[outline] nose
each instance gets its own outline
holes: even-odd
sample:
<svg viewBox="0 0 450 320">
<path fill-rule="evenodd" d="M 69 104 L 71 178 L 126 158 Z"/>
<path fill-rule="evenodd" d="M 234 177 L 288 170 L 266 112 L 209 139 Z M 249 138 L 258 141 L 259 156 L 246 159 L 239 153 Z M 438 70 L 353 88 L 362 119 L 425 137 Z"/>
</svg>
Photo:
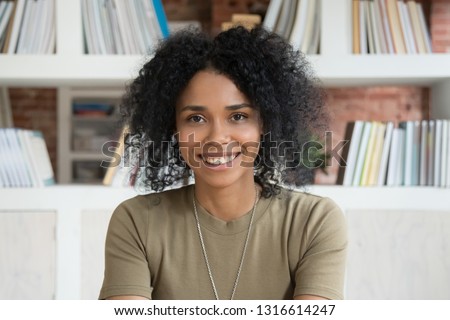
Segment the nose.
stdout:
<svg viewBox="0 0 450 320">
<path fill-rule="evenodd" d="M 230 131 L 227 125 L 223 123 L 220 121 L 213 121 L 215 122 L 211 122 L 208 133 L 207 140 L 209 143 L 213 143 L 222 145 L 223 144 L 227 144 L 230 140 Z"/>
</svg>

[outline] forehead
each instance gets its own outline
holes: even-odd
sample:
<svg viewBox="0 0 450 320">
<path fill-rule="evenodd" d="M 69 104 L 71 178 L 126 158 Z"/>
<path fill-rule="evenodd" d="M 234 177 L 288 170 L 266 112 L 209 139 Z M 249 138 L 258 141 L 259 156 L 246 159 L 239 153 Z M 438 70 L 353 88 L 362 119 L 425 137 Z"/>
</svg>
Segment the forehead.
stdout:
<svg viewBox="0 0 450 320">
<path fill-rule="evenodd" d="M 223 106 L 241 103 L 249 103 L 249 99 L 245 96 L 227 76 L 218 73 L 211 70 L 204 70 L 196 73 L 188 83 L 185 89 L 182 91 L 177 103 L 178 108 L 187 105 L 216 106 Z"/>
</svg>

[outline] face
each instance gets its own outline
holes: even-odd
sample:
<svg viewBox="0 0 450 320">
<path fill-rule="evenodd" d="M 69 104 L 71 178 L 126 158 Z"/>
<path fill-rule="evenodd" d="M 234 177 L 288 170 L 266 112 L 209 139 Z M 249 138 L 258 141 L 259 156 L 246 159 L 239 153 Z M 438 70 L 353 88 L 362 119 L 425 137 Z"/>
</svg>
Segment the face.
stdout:
<svg viewBox="0 0 450 320">
<path fill-rule="evenodd" d="M 204 183 L 216 187 L 223 187 L 236 183 L 249 182 L 253 183 L 253 165 L 259 149 L 260 136 L 262 132 L 262 123 L 258 111 L 252 107 L 249 100 L 234 84 L 230 79 L 213 71 L 199 71 L 190 81 L 178 99 L 176 109 L 176 125 L 178 133 L 178 140 L 181 154 L 187 163 L 194 172 L 196 183 Z"/>
</svg>

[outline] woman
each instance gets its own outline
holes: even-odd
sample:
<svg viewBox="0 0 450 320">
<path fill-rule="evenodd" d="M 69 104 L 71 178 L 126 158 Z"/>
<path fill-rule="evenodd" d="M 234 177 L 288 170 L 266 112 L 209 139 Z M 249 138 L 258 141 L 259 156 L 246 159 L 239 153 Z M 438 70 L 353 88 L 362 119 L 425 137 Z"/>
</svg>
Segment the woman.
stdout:
<svg viewBox="0 0 450 320">
<path fill-rule="evenodd" d="M 312 169 L 305 163 L 306 155 L 302 147 L 324 123 L 321 92 L 315 85 L 315 81 L 304 58 L 280 37 L 259 28 L 249 31 L 240 26 L 221 33 L 213 39 L 194 31 L 181 31 L 162 43 L 151 60 L 145 65 L 129 88 L 123 106 L 125 119 L 133 135 L 127 147 L 128 154 L 137 155 L 141 167 L 134 178 L 157 193 L 138 196 L 123 203 L 116 209 L 111 219 L 106 242 L 106 263 L 104 283 L 100 295 L 101 299 L 342 299 L 346 243 L 345 223 L 342 213 L 331 200 L 291 190 L 312 181 Z M 174 189 L 191 176 L 195 177 L 195 184 Z"/>
</svg>

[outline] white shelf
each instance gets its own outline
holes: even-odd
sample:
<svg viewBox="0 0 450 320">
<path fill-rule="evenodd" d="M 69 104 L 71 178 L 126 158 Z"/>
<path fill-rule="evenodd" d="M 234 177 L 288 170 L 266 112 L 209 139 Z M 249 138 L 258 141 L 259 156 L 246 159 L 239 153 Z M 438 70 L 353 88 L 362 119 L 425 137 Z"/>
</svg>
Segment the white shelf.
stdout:
<svg viewBox="0 0 450 320">
<path fill-rule="evenodd" d="M 344 210 L 370 209 L 377 210 L 434 211 L 450 211 L 450 202 L 442 199 L 450 199 L 450 189 L 430 187 L 354 187 L 313 185 L 306 187 L 306 192 L 333 199 Z M 19 209 L 28 210 L 39 210 L 43 211 L 60 207 L 63 211 L 78 207 L 82 203 L 83 207 L 92 209 L 113 208 L 121 201 L 138 194 L 132 189 L 101 186 L 71 185 L 56 185 L 51 187 L 39 188 L 0 188 L 0 197 L 2 201 L 0 205 L 0 212 Z M 25 197 L 27 201 L 22 201 Z"/>
<path fill-rule="evenodd" d="M 73 151 L 69 154 L 68 158 L 72 161 L 95 161 L 108 160 L 108 157 L 98 153 L 100 153 L 101 152 L 87 151 L 83 151 L 79 150 L 81 151 Z"/>
<path fill-rule="evenodd" d="M 106 87 L 115 86 L 122 87 L 136 77 L 141 66 L 149 59 L 141 56 L 85 55 L 67 57 L 62 55 L 21 55 L 15 56 L 0 56 L 0 85 L 17 86 L 89 86 Z M 343 54 L 341 55 L 316 55 L 308 57 L 312 64 L 315 72 L 326 86 L 378 85 L 409 84 L 428 86 L 450 78 L 450 54 L 410 55 L 359 55 Z"/>
<path fill-rule="evenodd" d="M 137 76 L 139 70 L 145 62 L 149 60 L 151 56 L 129 55 L 84 55 L 80 1 L 56 0 L 57 8 L 57 53 L 53 55 L 0 55 L 0 85 L 15 86 L 41 86 L 50 87 L 73 86 L 87 87 L 91 86 L 102 87 L 115 86 L 122 87 Z M 435 84 L 450 78 L 450 54 L 410 55 L 351 55 L 351 0 L 322 0 L 321 54 L 309 57 L 317 74 L 325 86 L 381 85 L 404 84 L 411 84 L 427 86 Z"/>
<path fill-rule="evenodd" d="M 354 55 L 347 54 L 338 56 L 312 56 L 309 58 L 315 71 L 326 87 L 336 86 L 387 85 L 411 85 L 430 86 L 443 81 L 450 79 L 450 54 L 408 55 Z"/>
<path fill-rule="evenodd" d="M 83 286 L 91 286 L 94 290 L 101 283 L 103 258 L 99 255 L 93 256 L 82 250 L 83 246 L 98 248 L 99 252 L 103 252 L 104 237 L 100 240 L 89 235 L 85 228 L 92 225 L 92 230 L 103 235 L 102 230 L 106 230 L 107 222 L 114 208 L 121 202 L 136 195 L 135 191 L 130 188 L 117 188 L 100 186 L 72 185 L 59 185 L 45 188 L 16 188 L 0 189 L 0 217 L 5 213 L 18 212 L 28 212 L 44 215 L 54 211 L 56 218 L 56 262 L 55 299 L 80 299 L 87 288 Z M 346 212 L 353 211 L 353 217 L 361 210 L 365 211 L 369 210 L 382 211 L 397 210 L 411 214 L 418 213 L 423 221 L 438 218 L 431 213 L 444 212 L 450 212 L 450 201 L 442 201 L 450 198 L 450 189 L 424 188 L 357 188 L 337 186 L 311 186 L 310 191 L 318 195 L 330 197 Z M 92 272 L 98 270 L 94 278 L 98 277 L 98 282 L 83 282 L 86 272 Z M 381 225 L 386 226 L 399 226 L 398 215 L 393 214 L 393 219 L 389 218 Z M 378 233 L 375 238 L 370 236 L 372 230 L 364 230 L 358 232 L 368 231 L 368 243 L 376 243 L 380 241 Z M 355 229 L 349 223 L 349 232 L 355 235 Z M 410 230 L 415 236 L 420 228 Z M 378 263 L 383 265 L 391 262 L 385 260 Z"/>
</svg>

